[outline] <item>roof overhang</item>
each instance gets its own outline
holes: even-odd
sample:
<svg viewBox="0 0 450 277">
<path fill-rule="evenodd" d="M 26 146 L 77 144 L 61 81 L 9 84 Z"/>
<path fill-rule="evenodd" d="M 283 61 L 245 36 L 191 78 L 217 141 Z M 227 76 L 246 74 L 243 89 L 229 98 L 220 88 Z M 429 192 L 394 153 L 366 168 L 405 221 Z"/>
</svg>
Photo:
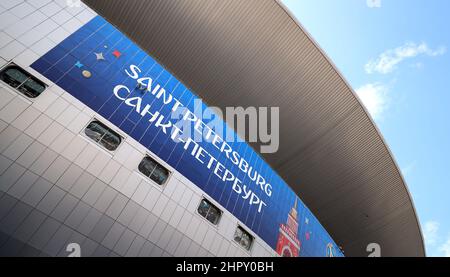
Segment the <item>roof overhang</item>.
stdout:
<svg viewBox="0 0 450 277">
<path fill-rule="evenodd" d="M 191 0 L 187 1 L 171 0 L 158 1 L 138 0 L 119 1 L 103 0 L 82 0 L 169 69 L 175 76 L 212 106 L 271 106 L 280 107 L 280 148 L 276 154 L 261 154 L 264 158 L 298 194 L 348 256 L 367 256 L 366 247 L 369 243 L 379 243 L 382 256 L 425 256 L 425 251 L 420 227 L 409 192 L 396 163 L 377 127 L 352 89 L 332 63 L 305 30 L 279 1 L 265 0 L 226 1 L 222 0 Z"/>
</svg>

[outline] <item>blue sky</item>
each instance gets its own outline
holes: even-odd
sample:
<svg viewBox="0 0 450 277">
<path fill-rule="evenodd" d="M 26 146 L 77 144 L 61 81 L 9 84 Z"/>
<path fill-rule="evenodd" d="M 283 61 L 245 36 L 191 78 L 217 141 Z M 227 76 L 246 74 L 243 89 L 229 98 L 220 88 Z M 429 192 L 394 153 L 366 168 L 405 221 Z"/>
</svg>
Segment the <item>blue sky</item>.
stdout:
<svg viewBox="0 0 450 277">
<path fill-rule="evenodd" d="M 450 191 L 449 181 L 450 177 L 450 56 L 450 1 L 444 0 L 289 0 L 282 1 L 287 6 L 333 61 L 361 98 L 373 117 L 391 149 L 404 175 L 413 198 L 425 238 L 425 242 L 428 256 L 450 256 L 450 202 L 448 198 Z"/>
</svg>

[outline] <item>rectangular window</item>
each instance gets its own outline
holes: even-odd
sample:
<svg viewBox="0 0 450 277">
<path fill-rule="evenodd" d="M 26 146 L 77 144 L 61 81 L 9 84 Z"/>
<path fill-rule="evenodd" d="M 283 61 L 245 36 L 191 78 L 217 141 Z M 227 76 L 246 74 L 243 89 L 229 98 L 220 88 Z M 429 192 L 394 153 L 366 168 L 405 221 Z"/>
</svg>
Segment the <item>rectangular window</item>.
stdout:
<svg viewBox="0 0 450 277">
<path fill-rule="evenodd" d="M 168 178 L 170 173 L 169 170 L 168 170 L 152 158 L 148 156 L 146 156 L 140 163 L 138 167 L 139 171 L 146 176 L 155 182 L 159 185 L 164 185 Z"/>
<path fill-rule="evenodd" d="M 222 211 L 206 199 L 202 199 L 202 200 L 198 208 L 198 213 L 201 215 L 213 224 L 217 225 L 219 221 L 222 214 Z"/>
<path fill-rule="evenodd" d="M 122 139 L 121 136 L 108 127 L 102 123 L 96 120 L 90 122 L 85 129 L 85 134 L 91 139 L 108 150 L 109 151 L 115 151 L 120 144 Z"/>
<path fill-rule="evenodd" d="M 240 226 L 238 226 L 235 232 L 234 236 L 234 240 L 241 246 L 248 251 L 250 250 L 254 239 L 252 235 Z"/>
<path fill-rule="evenodd" d="M 45 84 L 24 70 L 20 67 L 14 64 L 10 64 L 3 69 L 0 73 L 0 79 L 29 98 L 35 98 L 41 94 L 45 90 L 46 86 Z"/>
</svg>

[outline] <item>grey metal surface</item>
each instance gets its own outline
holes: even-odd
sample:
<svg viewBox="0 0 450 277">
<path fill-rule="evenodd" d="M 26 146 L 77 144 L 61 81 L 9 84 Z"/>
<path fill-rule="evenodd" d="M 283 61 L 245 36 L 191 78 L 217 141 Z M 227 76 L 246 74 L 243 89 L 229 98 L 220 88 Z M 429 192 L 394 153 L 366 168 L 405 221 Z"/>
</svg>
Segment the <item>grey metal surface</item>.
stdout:
<svg viewBox="0 0 450 277">
<path fill-rule="evenodd" d="M 346 256 L 367 256 L 366 247 L 368 243 L 380 243 L 383 256 L 424 256 L 425 252 L 419 224 L 409 192 L 396 164 L 380 133 L 351 88 L 317 45 L 280 2 L 272 0 L 161 0 L 157 1 L 131 0 L 124 1 L 98 0 L 82 0 L 122 31 L 160 62 L 210 105 L 222 107 L 231 106 L 280 106 L 281 135 L 279 152 L 272 154 L 262 154 L 266 160 L 298 194 L 314 213 L 333 237 L 344 248 Z"/>
<path fill-rule="evenodd" d="M 35 173 L 1 155 L 0 165 L 7 165 L 5 170 L 0 170 L 0 183 L 11 187 L 7 189 L 2 187 L 0 191 L 0 257 L 23 256 L 27 257 L 42 256 L 59 256 L 66 257 L 72 252 L 66 249 L 69 243 L 79 243 L 81 250 L 81 256 L 161 256 L 214 256 L 211 252 L 202 245 L 197 243 L 184 233 L 174 234 L 176 224 L 168 224 L 131 198 L 127 197 L 111 188 L 105 183 L 73 163 L 68 162 L 59 172 L 63 177 L 53 183 L 48 182 L 44 177 L 36 177 L 37 181 L 20 181 L 25 179 L 15 172 L 19 171 L 25 172 L 23 176 Z M 82 176 L 87 176 L 94 181 L 89 183 L 84 195 L 72 195 L 73 190 L 67 188 L 66 181 L 71 180 L 72 189 L 85 183 Z M 184 216 L 193 217 L 183 208 L 179 219 L 184 220 Z M 182 239 L 186 241 L 184 246 L 179 245 Z M 78 171 L 80 177 L 74 177 Z M 92 203 L 87 199 L 96 199 Z M 46 172 L 56 170 L 49 168 Z M 24 155 L 30 155 L 27 150 Z M 100 208 L 104 203 L 105 209 Z"/>
</svg>

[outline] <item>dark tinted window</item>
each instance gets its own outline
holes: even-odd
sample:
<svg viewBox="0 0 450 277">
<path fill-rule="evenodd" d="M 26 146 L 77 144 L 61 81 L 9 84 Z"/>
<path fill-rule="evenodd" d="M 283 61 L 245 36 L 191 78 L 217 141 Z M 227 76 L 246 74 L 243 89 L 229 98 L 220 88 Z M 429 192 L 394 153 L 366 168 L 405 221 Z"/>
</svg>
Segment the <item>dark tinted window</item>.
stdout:
<svg viewBox="0 0 450 277">
<path fill-rule="evenodd" d="M 215 225 L 217 225 L 221 216 L 222 213 L 220 209 L 215 206 L 209 201 L 205 199 L 203 199 L 200 204 L 198 208 L 198 213 L 204 217 L 209 221 Z"/>
<path fill-rule="evenodd" d="M 46 86 L 40 81 L 35 78 L 18 66 L 14 65 L 10 65 L 1 71 L 0 75 L 0 79 L 12 87 L 16 89 L 28 97 L 35 98 L 41 94 L 45 90 Z"/>
<path fill-rule="evenodd" d="M 85 134 L 90 138 L 107 149 L 107 150 L 112 151 L 116 150 L 121 142 L 121 138 L 118 134 L 102 123 L 98 121 L 93 121 L 85 128 Z"/>
<path fill-rule="evenodd" d="M 167 180 L 169 176 L 169 171 L 164 167 L 149 156 L 146 156 L 141 162 L 138 167 L 139 171 L 149 178 L 155 182 L 160 185 L 163 185 Z"/>
<path fill-rule="evenodd" d="M 254 239 L 249 233 L 240 226 L 238 226 L 235 232 L 234 236 L 234 240 L 244 248 L 244 249 L 249 250 L 250 250 L 252 244 Z"/>
</svg>

